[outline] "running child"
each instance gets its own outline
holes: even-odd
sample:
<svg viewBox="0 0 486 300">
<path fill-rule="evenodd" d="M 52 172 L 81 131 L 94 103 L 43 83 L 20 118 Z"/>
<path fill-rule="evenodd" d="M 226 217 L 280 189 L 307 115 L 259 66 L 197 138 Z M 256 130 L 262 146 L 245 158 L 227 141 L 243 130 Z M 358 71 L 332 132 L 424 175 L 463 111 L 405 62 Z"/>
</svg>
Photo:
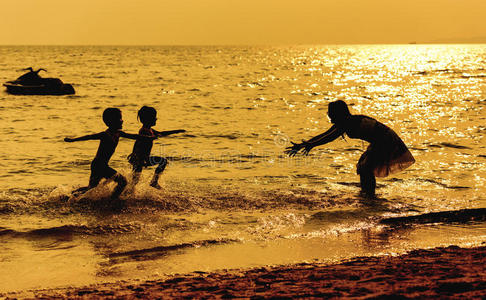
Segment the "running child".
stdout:
<svg viewBox="0 0 486 300">
<path fill-rule="evenodd" d="M 163 172 L 168 163 L 167 158 L 156 156 L 150 156 L 153 145 L 153 139 L 166 136 L 173 134 L 185 132 L 185 130 L 157 131 L 151 127 L 156 125 L 157 117 L 157 112 L 154 107 L 143 106 L 138 112 L 137 117 L 143 125 L 139 131 L 140 135 L 151 137 L 151 139 L 138 139 L 134 144 L 132 152 L 128 157 L 129 162 L 133 168 L 133 186 L 138 183 L 142 170 L 145 167 L 157 165 L 152 179 L 149 186 L 159 189 L 161 188 L 158 182 L 160 174 Z"/>
<path fill-rule="evenodd" d="M 301 143 L 292 143 L 293 145 L 287 148 L 286 153 L 290 156 L 294 156 L 303 148 L 303 153 L 308 154 L 313 148 L 330 142 L 345 134 L 349 137 L 363 140 L 370 143 L 367 149 L 360 158 L 357 164 L 357 172 L 360 176 L 360 183 L 362 191 L 367 197 L 375 198 L 376 181 L 375 177 L 385 177 L 391 174 L 398 172 L 407 168 L 416 161 L 404 143 L 400 138 L 392 129 L 370 117 L 362 115 L 355 115 L 351 114 L 346 103 L 341 100 L 332 102 L 328 104 L 328 115 L 333 126 L 325 132 Z"/>
<path fill-rule="evenodd" d="M 111 196 L 112 199 L 117 199 L 124 189 L 127 184 L 127 179 L 108 165 L 109 161 L 113 154 L 118 144 L 119 138 L 122 137 L 130 139 L 145 140 L 151 140 L 155 137 L 146 137 L 135 134 L 129 134 L 122 131 L 122 125 L 123 123 L 121 111 L 117 108 L 106 108 L 103 113 L 102 118 L 105 124 L 108 126 L 107 130 L 99 133 L 73 138 L 65 138 L 64 142 L 71 142 L 91 140 L 99 140 L 100 142 L 96 155 L 91 164 L 91 173 L 89 181 L 89 186 L 81 188 L 73 192 L 73 194 L 77 194 L 84 192 L 97 186 L 102 178 L 113 180 L 118 183 Z"/>
</svg>

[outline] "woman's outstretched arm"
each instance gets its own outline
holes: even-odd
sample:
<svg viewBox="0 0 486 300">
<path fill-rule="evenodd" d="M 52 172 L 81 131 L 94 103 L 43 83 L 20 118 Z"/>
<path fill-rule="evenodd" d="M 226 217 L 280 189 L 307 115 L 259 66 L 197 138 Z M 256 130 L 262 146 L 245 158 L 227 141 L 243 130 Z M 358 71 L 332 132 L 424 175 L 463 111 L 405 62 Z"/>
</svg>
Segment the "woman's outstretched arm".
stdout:
<svg viewBox="0 0 486 300">
<path fill-rule="evenodd" d="M 317 146 L 325 144 L 335 140 L 345 132 L 341 129 L 334 125 L 325 132 L 299 144 L 291 142 L 293 145 L 287 148 L 285 152 L 290 156 L 294 156 L 299 151 L 304 148 L 303 154 L 307 155 L 311 150 L 313 148 Z"/>
<path fill-rule="evenodd" d="M 328 140 L 329 138 L 334 136 L 337 131 L 339 131 L 337 126 L 335 125 L 332 126 L 332 127 L 327 130 L 327 131 L 308 140 L 305 142 L 315 144 L 313 143 L 318 143 L 324 140 Z M 343 134 L 341 132 L 340 134 L 325 143 L 332 141 L 341 135 Z M 321 145 L 323 144 L 318 144 Z"/>
<path fill-rule="evenodd" d="M 340 136 L 344 134 L 344 131 L 340 129 L 335 125 L 333 125 L 330 129 L 325 132 L 324 133 L 314 137 L 307 141 L 306 142 L 312 145 L 313 145 L 313 147 L 326 144 L 327 143 L 331 142 L 338 138 Z"/>
</svg>

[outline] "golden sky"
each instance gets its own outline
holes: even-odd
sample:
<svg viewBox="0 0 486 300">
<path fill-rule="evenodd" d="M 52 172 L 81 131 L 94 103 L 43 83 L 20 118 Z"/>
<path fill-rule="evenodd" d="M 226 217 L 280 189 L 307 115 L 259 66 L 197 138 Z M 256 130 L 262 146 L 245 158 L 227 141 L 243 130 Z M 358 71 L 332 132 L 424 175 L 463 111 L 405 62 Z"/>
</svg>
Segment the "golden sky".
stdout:
<svg viewBox="0 0 486 300">
<path fill-rule="evenodd" d="M 483 22 L 486 11 L 486 0 L 243 0 L 54 0 L 1 0 L 0 44 L 7 45 L 53 44 L 60 45 L 184 45 L 239 44 L 345 44 L 368 43 L 449 42 L 486 42 L 486 27 Z"/>
</svg>

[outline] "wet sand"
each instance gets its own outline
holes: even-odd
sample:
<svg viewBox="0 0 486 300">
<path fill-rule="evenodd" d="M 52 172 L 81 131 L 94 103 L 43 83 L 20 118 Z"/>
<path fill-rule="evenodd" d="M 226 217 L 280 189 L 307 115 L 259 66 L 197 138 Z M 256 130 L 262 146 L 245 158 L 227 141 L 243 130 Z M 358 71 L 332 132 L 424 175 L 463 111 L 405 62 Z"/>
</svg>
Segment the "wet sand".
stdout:
<svg viewBox="0 0 486 300">
<path fill-rule="evenodd" d="M 396 297 L 404 299 L 409 298 L 486 298 L 486 246 L 474 248 L 460 248 L 456 246 L 426 250 L 416 250 L 401 256 L 360 257 L 338 264 L 329 265 L 319 264 L 303 264 L 273 267 L 266 267 L 247 270 L 233 270 L 210 273 L 200 272 L 173 276 L 168 279 L 140 282 L 119 282 L 79 288 L 59 289 L 33 291 L 30 295 L 36 298 L 63 299 L 83 298 L 87 299 L 96 298 L 148 299 L 159 298 L 222 298 L 249 297 L 264 298 L 276 297 L 280 298 L 311 297 L 337 298 L 344 297 L 369 298 Z M 20 295 L 0 295 L 10 297 L 24 297 Z"/>
</svg>

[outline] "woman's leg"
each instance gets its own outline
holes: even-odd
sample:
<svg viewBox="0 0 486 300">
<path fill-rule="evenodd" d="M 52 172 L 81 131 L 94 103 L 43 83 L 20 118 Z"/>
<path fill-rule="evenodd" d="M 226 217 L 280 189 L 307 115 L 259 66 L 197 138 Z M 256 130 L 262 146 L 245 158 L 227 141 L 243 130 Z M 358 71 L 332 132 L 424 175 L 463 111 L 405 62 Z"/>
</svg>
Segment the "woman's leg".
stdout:
<svg viewBox="0 0 486 300">
<path fill-rule="evenodd" d="M 357 164 L 357 172 L 360 176 L 360 184 L 362 192 L 368 197 L 373 198 L 375 197 L 376 181 L 374 173 L 374 169 L 372 166 L 372 161 L 371 157 L 373 153 L 369 149 L 362 154 Z"/>
<path fill-rule="evenodd" d="M 367 197 L 373 198 L 375 197 L 376 181 L 373 171 L 367 170 L 360 170 L 360 183 L 362 191 Z"/>
</svg>

